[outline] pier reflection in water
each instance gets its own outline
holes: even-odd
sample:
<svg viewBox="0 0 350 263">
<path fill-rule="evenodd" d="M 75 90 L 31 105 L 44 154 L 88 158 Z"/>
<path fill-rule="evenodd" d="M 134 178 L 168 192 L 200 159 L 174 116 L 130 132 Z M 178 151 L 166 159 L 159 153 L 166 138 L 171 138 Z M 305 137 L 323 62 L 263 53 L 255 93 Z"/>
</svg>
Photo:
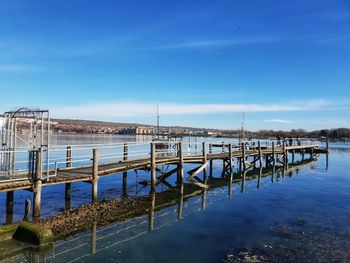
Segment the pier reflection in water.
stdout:
<svg viewBox="0 0 350 263">
<path fill-rule="evenodd" d="M 204 210 L 212 205 L 218 205 L 223 200 L 230 198 L 237 192 L 244 192 L 249 188 L 255 188 L 260 189 L 270 181 L 268 177 L 271 177 L 271 182 L 283 179 L 287 171 L 289 176 L 297 175 L 302 167 L 308 168 L 317 161 L 312 158 L 292 164 L 288 167 L 269 167 L 267 168 L 259 167 L 249 171 L 231 173 L 227 176 L 223 177 L 215 177 L 213 172 L 208 178 L 205 169 L 202 174 L 204 183 L 210 185 L 209 189 L 201 189 L 187 183 L 179 183 L 176 189 L 172 189 L 161 192 L 157 192 L 153 190 L 149 193 L 150 199 L 150 206 L 147 215 L 131 218 L 125 221 L 113 223 L 106 226 L 98 226 L 98 222 L 92 223 L 90 231 L 85 231 L 81 233 L 73 235 L 68 238 L 55 242 L 52 247 L 45 251 L 37 251 L 34 249 L 30 249 L 23 251 L 10 259 L 11 262 L 19 262 L 25 260 L 31 262 L 49 261 L 56 262 L 83 261 L 93 259 L 105 251 L 110 251 L 111 247 L 115 251 L 114 247 L 118 247 L 144 235 L 151 231 L 173 224 L 199 211 Z M 168 191 L 177 192 L 176 198 L 172 200 L 166 199 L 167 203 L 157 203 L 157 198 L 167 194 Z M 124 199 L 127 194 L 123 191 Z"/>
</svg>

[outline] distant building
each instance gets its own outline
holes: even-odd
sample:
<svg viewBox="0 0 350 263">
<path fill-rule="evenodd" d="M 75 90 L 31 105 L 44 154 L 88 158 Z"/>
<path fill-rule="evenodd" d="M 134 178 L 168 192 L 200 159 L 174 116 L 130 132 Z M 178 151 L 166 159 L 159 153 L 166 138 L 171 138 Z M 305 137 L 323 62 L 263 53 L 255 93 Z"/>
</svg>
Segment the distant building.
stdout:
<svg viewBox="0 0 350 263">
<path fill-rule="evenodd" d="M 0 118 L 0 129 L 2 129 L 2 128 L 5 124 L 5 118 L 1 117 Z"/>
<path fill-rule="evenodd" d="M 152 135 L 153 133 L 153 128 L 145 127 L 137 127 L 136 130 L 136 134 L 139 135 Z"/>
<path fill-rule="evenodd" d="M 145 127 L 128 127 L 119 130 L 119 134 L 123 134 L 138 135 L 152 135 L 153 133 L 153 128 Z"/>
</svg>

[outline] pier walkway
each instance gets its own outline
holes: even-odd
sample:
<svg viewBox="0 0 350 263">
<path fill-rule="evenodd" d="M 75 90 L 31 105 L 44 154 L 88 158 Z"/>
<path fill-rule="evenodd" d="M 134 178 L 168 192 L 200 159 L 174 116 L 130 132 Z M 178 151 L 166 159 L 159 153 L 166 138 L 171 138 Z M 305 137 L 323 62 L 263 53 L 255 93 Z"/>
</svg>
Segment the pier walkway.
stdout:
<svg viewBox="0 0 350 263">
<path fill-rule="evenodd" d="M 176 175 L 176 184 L 191 183 L 202 189 L 208 188 L 207 181 L 207 171 L 212 177 L 214 161 L 221 161 L 223 167 L 221 177 L 231 177 L 236 163 L 237 171 L 242 174 L 254 168 L 274 166 L 286 167 L 294 161 L 295 155 L 299 154 L 304 161 L 304 154 L 310 154 L 310 158 L 315 154 L 328 152 L 328 148 L 321 149 L 318 143 L 307 141 L 299 142 L 298 145 L 278 144 L 274 141 L 268 141 L 262 142 L 258 141 L 249 144 L 243 143 L 239 145 L 227 143 L 217 144 L 205 142 L 196 143 L 170 142 L 137 142 L 113 144 L 95 145 L 58 146 L 48 150 L 50 152 L 44 154 L 42 149 L 27 151 L 23 150 L 11 151 L 0 151 L 0 158 L 6 161 L 9 155 L 15 156 L 11 171 L 0 171 L 0 192 L 7 192 L 6 210 L 10 213 L 13 209 L 13 195 L 15 190 L 27 190 L 33 192 L 33 218 L 40 218 L 41 195 L 42 187 L 58 184 L 65 184 L 65 200 L 70 200 L 71 184 L 77 182 L 85 182 L 92 185 L 92 202 L 96 202 L 98 198 L 98 182 L 100 177 L 121 173 L 123 177 L 123 191 L 126 191 L 128 171 L 147 170 L 150 179 L 141 183 L 149 185 L 151 190 L 155 190 L 158 184 L 162 184 L 170 188 L 175 187 L 166 180 L 171 176 Z M 184 164 L 191 164 L 197 167 L 184 174 Z M 161 168 L 165 165 L 173 168 L 168 171 Z"/>
</svg>

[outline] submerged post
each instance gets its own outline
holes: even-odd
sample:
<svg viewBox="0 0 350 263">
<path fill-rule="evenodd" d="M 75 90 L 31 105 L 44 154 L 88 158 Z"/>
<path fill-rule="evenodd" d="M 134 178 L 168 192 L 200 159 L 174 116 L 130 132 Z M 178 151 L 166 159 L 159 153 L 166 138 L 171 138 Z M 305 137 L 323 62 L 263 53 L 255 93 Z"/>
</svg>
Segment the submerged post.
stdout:
<svg viewBox="0 0 350 263">
<path fill-rule="evenodd" d="M 98 201 L 98 178 L 99 180 L 98 171 L 98 149 L 93 149 L 93 161 L 92 178 L 92 201 L 93 203 Z"/>
<path fill-rule="evenodd" d="M 123 196 L 126 196 L 127 194 L 127 179 L 128 173 L 129 172 L 125 171 L 123 173 Z M 124 143 L 124 149 L 123 160 L 126 161 L 128 160 L 128 144 L 126 143 Z"/>
<path fill-rule="evenodd" d="M 211 177 L 213 176 L 213 161 L 214 160 L 210 159 L 209 164 L 210 167 L 209 170 L 210 168 L 209 177 Z M 210 142 L 209 147 L 209 152 L 211 155 L 212 151 L 212 145 Z"/>
<path fill-rule="evenodd" d="M 151 145 L 151 188 L 154 189 L 156 188 L 157 179 L 156 176 L 156 158 L 155 143 L 152 142 Z"/>
<path fill-rule="evenodd" d="M 33 213 L 33 217 L 35 221 L 40 217 L 41 200 L 42 176 L 42 153 L 41 149 L 38 149 L 36 152 L 37 156 L 36 161 L 35 180 L 35 183 L 33 191 L 34 192 Z"/>
</svg>

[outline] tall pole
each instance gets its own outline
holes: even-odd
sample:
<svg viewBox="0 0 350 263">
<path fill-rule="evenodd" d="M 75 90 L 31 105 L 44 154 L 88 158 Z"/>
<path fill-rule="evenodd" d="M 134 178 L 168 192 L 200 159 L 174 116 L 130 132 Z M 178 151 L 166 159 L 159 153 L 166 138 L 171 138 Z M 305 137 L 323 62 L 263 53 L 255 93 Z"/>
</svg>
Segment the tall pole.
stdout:
<svg viewBox="0 0 350 263">
<path fill-rule="evenodd" d="M 156 158 L 155 145 L 152 141 L 151 146 L 151 189 L 154 190 L 155 190 L 157 181 L 156 174 Z"/>
<path fill-rule="evenodd" d="M 160 139 L 159 128 L 160 122 L 159 107 L 159 103 L 157 103 L 157 135 L 158 141 Z"/>
</svg>

